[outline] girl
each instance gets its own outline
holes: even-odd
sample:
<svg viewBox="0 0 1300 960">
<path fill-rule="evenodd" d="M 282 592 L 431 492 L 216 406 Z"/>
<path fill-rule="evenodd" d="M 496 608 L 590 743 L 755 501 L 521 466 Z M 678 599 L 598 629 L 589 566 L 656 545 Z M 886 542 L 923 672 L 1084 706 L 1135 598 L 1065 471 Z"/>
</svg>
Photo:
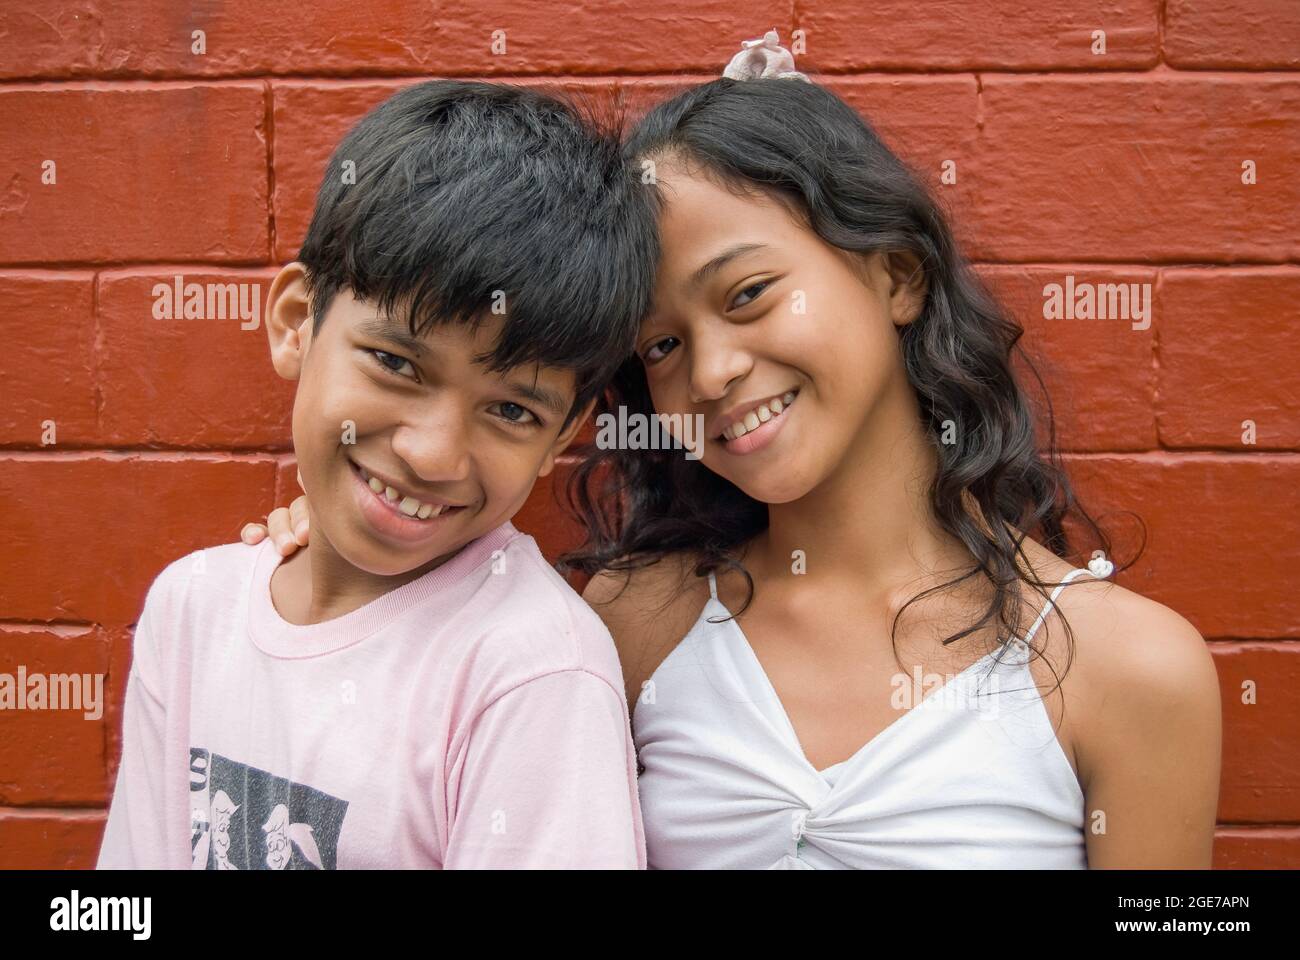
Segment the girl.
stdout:
<svg viewBox="0 0 1300 960">
<path fill-rule="evenodd" d="M 570 488 L 589 540 L 563 564 L 593 575 L 584 593 L 618 643 L 641 768 L 639 786 L 651 868 L 1209 867 L 1218 792 L 1220 725 L 1217 674 L 1201 636 L 1177 613 L 1109 583 L 1105 554 L 1079 568 L 1065 528 L 1072 514 L 1104 551 L 1110 545 L 1075 501 L 1055 454 L 1049 410 L 1041 421 L 1048 448 L 1036 445 L 1035 417 L 1012 367 L 1021 330 L 992 300 L 962 259 L 934 202 L 854 110 L 822 87 L 795 79 L 719 79 L 691 89 L 653 109 L 627 141 L 626 156 L 653 185 L 663 246 L 653 306 L 600 411 L 703 417 L 705 441 L 699 461 L 676 450 L 588 449 Z M 295 517 L 281 510 L 270 518 L 273 536 L 289 542 Z"/>
</svg>

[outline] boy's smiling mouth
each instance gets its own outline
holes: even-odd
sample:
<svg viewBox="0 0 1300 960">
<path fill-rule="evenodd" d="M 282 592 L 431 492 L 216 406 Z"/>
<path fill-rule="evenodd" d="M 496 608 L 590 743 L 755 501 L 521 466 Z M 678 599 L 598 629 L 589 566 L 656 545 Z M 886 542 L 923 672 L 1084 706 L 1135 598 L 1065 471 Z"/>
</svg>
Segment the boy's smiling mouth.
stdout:
<svg viewBox="0 0 1300 960">
<path fill-rule="evenodd" d="M 357 495 L 364 513 L 374 526 L 382 533 L 406 540 L 421 540 L 441 524 L 434 523 L 464 510 L 466 505 L 452 503 L 444 499 L 420 499 L 412 496 L 371 473 L 349 458 L 349 465 L 358 483 Z"/>
</svg>

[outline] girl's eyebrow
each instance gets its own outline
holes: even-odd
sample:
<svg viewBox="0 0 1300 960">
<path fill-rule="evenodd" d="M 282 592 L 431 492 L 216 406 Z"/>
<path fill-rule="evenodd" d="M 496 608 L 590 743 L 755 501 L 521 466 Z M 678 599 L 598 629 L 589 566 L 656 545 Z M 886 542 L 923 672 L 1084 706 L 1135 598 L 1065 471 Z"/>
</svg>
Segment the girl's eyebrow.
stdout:
<svg viewBox="0 0 1300 960">
<path fill-rule="evenodd" d="M 730 262 L 736 258 L 759 249 L 764 249 L 767 245 L 760 243 L 741 243 L 727 249 L 707 262 L 695 272 L 688 283 L 689 287 L 696 288 L 711 276 L 719 271 Z"/>
</svg>

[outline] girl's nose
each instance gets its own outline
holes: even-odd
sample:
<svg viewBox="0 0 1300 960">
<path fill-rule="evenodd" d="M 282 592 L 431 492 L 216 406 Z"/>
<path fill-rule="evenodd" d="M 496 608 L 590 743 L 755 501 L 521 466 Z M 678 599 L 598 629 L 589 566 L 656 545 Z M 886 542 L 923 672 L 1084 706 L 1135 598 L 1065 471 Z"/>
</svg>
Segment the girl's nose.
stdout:
<svg viewBox="0 0 1300 960">
<path fill-rule="evenodd" d="M 732 382 L 744 376 L 752 367 L 752 360 L 748 353 L 737 344 L 733 338 L 725 335 L 716 334 L 711 336 L 698 337 L 691 345 L 691 362 L 689 368 L 689 389 L 692 402 L 699 403 L 715 400 L 725 395 Z"/>
</svg>

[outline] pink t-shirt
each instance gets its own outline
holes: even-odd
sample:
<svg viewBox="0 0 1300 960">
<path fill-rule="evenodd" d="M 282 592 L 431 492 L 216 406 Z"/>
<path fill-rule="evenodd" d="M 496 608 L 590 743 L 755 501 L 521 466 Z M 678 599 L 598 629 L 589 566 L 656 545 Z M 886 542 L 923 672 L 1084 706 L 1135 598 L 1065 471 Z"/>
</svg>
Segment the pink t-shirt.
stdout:
<svg viewBox="0 0 1300 960">
<path fill-rule="evenodd" d="M 600 619 L 546 562 L 533 539 L 507 523 L 468 545 L 440 567 L 344 616 L 314 625 L 290 625 L 272 605 L 268 582 L 280 558 L 268 539 L 256 547 L 228 544 L 193 553 L 169 565 L 152 584 L 136 630 L 124 712 L 122 757 L 98 862 L 98 868 L 310 869 L 315 868 L 645 868 L 645 848 L 636 784 L 636 763 L 617 653 Z"/>
</svg>

